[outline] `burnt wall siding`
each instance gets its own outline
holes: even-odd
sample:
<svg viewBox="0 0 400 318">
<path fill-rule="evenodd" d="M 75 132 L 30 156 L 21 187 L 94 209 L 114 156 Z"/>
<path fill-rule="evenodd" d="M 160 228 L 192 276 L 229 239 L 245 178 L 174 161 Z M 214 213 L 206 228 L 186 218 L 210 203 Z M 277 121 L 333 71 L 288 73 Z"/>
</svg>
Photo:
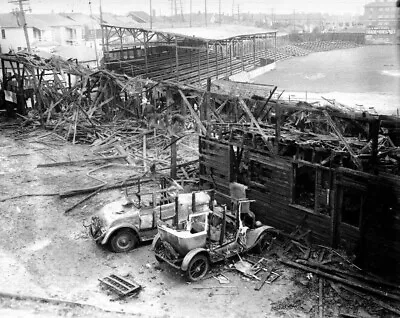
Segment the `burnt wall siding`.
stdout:
<svg viewBox="0 0 400 318">
<path fill-rule="evenodd" d="M 258 162 L 264 165 L 273 172 L 269 177 L 263 179 L 263 184 L 255 183 L 250 180 L 248 184 L 249 188 L 248 195 L 249 198 L 257 201 L 252 204 L 252 209 L 259 220 L 266 224 L 285 231 L 290 232 L 294 231 L 299 225 L 304 229 L 312 229 L 311 236 L 315 242 L 329 244 L 331 239 L 331 218 L 326 215 L 320 214 L 293 204 L 292 200 L 293 194 L 293 163 L 285 158 L 277 157 L 269 159 L 264 158 L 258 154 L 250 152 L 250 161 Z M 326 190 L 321 189 L 317 189 L 316 194 L 316 199 L 322 201 L 326 201 Z"/>
<path fill-rule="evenodd" d="M 354 253 L 357 257 L 356 262 L 361 266 L 389 278 L 400 279 L 400 178 L 386 173 L 375 175 L 344 168 L 330 169 L 306 163 L 316 169 L 315 198 L 316 203 L 314 208 L 306 208 L 293 203 L 295 187 L 294 166 L 305 164 L 303 162 L 277 156 L 271 157 L 267 154 L 249 147 L 245 149 L 241 166 L 234 169 L 235 161 L 232 148 L 227 142 L 201 137 L 200 148 L 200 184 L 212 186 L 223 193 L 229 195 L 229 182 L 236 181 L 246 184 L 249 188 L 247 194 L 250 199 L 256 200 L 251 206 L 252 211 L 256 214 L 256 218 L 266 224 L 290 233 L 300 226 L 304 229 L 310 229 L 313 242 L 328 245 L 347 247 L 348 252 Z M 343 203 L 344 192 L 349 189 L 357 190 L 361 199 L 359 221 L 357 225 L 346 224 L 342 218 L 342 213 L 347 213 Z"/>
<path fill-rule="evenodd" d="M 257 183 L 253 181 L 249 172 L 242 182 L 249 187 L 247 194 L 248 198 L 256 200 L 251 206 L 252 210 L 256 215 L 256 218 L 266 224 L 290 233 L 300 226 L 304 229 L 312 229 L 311 236 L 315 243 L 331 244 L 331 216 L 314 212 L 314 209 L 309 210 L 293 204 L 293 166 L 292 161 L 282 157 L 276 157 L 270 158 L 264 154 L 247 149 L 246 157 L 248 166 L 251 166 L 251 162 L 257 162 L 265 169 L 264 173 L 258 173 Z M 232 153 L 229 144 L 215 140 L 211 140 L 205 137 L 200 137 L 200 180 L 202 186 L 213 186 L 219 191 L 225 194 L 229 195 L 229 182 L 233 181 L 237 181 L 232 169 L 233 163 Z M 319 204 L 326 203 L 327 190 L 322 187 L 317 187 L 315 199 L 319 201 Z"/>
<path fill-rule="evenodd" d="M 389 278 L 400 278 L 400 178 L 385 174 L 381 174 L 377 176 L 347 171 L 343 172 L 341 180 L 344 185 L 356 187 L 363 190 L 365 194 L 365 202 L 363 207 L 358 238 L 352 238 L 347 236 L 350 232 L 345 233 L 349 226 L 342 223 L 340 226 L 341 239 L 352 240 L 356 243 L 356 247 L 355 251 L 361 266 Z"/>
<path fill-rule="evenodd" d="M 199 161 L 200 165 L 200 183 L 201 187 L 211 187 L 224 194 L 229 195 L 229 184 L 231 180 L 231 174 L 232 170 L 231 163 L 232 160 L 229 145 L 206 139 L 201 137 L 199 142 L 200 154 Z"/>
</svg>

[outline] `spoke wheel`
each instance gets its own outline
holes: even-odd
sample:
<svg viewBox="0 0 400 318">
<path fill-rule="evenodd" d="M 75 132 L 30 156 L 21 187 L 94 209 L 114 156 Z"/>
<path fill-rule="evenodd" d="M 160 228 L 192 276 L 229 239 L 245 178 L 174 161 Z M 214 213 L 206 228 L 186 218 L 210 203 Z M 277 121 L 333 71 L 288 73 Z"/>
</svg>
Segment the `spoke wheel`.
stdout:
<svg viewBox="0 0 400 318">
<path fill-rule="evenodd" d="M 133 230 L 129 229 L 121 229 L 111 237 L 110 244 L 111 250 L 117 253 L 126 252 L 130 251 L 136 247 L 138 243 L 138 239 L 136 235 Z"/>
<path fill-rule="evenodd" d="M 260 254 L 268 248 L 270 244 L 270 238 L 267 233 L 263 233 L 260 238 L 258 243 L 257 244 L 254 249 L 256 253 L 258 253 Z"/>
<path fill-rule="evenodd" d="M 209 269 L 210 265 L 207 256 L 203 255 L 197 255 L 192 258 L 192 259 L 189 264 L 188 268 L 186 272 L 187 278 L 191 281 L 198 281 L 202 279 L 205 276 Z"/>
</svg>

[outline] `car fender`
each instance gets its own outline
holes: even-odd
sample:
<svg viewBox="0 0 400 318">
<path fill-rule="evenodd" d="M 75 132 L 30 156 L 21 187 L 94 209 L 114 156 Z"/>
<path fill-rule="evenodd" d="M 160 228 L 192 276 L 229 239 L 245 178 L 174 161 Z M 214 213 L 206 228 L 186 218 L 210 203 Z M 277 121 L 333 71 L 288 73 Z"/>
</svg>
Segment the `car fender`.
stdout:
<svg viewBox="0 0 400 318">
<path fill-rule="evenodd" d="M 151 250 L 154 251 L 158 240 L 162 239 L 161 238 L 159 233 L 157 233 L 153 239 L 152 244 Z"/>
<path fill-rule="evenodd" d="M 101 240 L 101 244 L 107 244 L 108 241 L 111 236 L 118 230 L 122 228 L 127 228 L 131 229 L 135 232 L 139 239 L 140 240 L 141 240 L 138 229 L 134 225 L 127 223 L 121 223 L 116 226 L 112 227 L 107 230 L 105 235 L 102 241 Z"/>
<path fill-rule="evenodd" d="M 251 236 L 254 238 L 252 239 L 253 243 L 249 245 L 251 246 L 247 246 L 248 249 L 250 249 L 257 245 L 260 239 L 263 234 L 270 231 L 273 232 L 277 232 L 277 231 L 274 227 L 265 225 L 264 225 L 252 230 Z"/>
<path fill-rule="evenodd" d="M 181 265 L 181 270 L 186 271 L 188 268 L 189 264 L 193 257 L 200 253 L 205 253 L 209 258 L 209 252 L 204 248 L 195 248 L 185 255 Z"/>
</svg>

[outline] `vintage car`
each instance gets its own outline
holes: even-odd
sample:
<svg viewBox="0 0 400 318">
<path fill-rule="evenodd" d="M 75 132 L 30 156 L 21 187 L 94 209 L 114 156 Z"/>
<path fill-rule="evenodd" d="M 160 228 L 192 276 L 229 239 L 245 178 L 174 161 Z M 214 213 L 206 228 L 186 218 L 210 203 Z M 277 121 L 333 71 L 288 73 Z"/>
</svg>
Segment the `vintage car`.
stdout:
<svg viewBox="0 0 400 318">
<path fill-rule="evenodd" d="M 166 176 L 161 176 L 155 180 L 139 181 L 137 191 L 133 200 L 126 192 L 125 196 L 116 201 L 107 204 L 100 209 L 91 219 L 89 227 L 90 234 L 97 243 L 102 245 L 106 245 L 114 252 L 127 252 L 135 248 L 140 242 L 152 240 L 157 233 L 157 222 L 161 220 L 166 223 L 171 222 L 175 214 L 175 199 L 179 193 L 184 189 L 172 179 Z"/>
<path fill-rule="evenodd" d="M 158 233 L 153 240 L 152 247 L 159 262 L 165 262 L 175 268 L 184 271 L 189 281 L 197 281 L 203 278 L 209 270 L 211 264 L 253 249 L 260 253 L 266 247 L 276 234 L 276 230 L 270 226 L 262 225 L 254 220 L 254 216 L 249 209 L 252 201 L 244 198 L 236 200 L 232 198 L 232 211 L 227 210 L 226 206 L 217 206 L 207 193 L 209 203 L 203 197 L 201 205 L 197 201 L 197 195 L 204 197 L 205 192 L 193 194 L 191 213 L 187 213 L 187 218 L 181 222 L 181 217 L 175 218 L 176 222 L 173 225 L 160 221 L 158 227 Z M 253 227 L 256 223 L 260 227 Z M 179 204 L 179 197 L 177 203 Z"/>
</svg>

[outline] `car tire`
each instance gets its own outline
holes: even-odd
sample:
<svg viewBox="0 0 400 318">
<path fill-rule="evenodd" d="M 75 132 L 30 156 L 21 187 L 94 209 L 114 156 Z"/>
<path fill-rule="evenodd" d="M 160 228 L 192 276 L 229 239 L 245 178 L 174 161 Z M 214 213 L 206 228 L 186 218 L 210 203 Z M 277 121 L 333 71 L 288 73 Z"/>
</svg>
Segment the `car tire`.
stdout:
<svg viewBox="0 0 400 318">
<path fill-rule="evenodd" d="M 206 274 L 210 268 L 210 264 L 207 256 L 203 254 L 196 254 L 191 260 L 186 271 L 186 275 L 188 280 L 194 282 L 201 280 Z"/>
<path fill-rule="evenodd" d="M 127 252 L 133 249 L 137 246 L 139 242 L 138 238 L 136 234 L 132 229 L 131 229 L 126 228 L 118 230 L 115 234 L 113 234 L 109 242 L 110 247 L 113 252 L 118 253 Z"/>
<path fill-rule="evenodd" d="M 155 255 L 156 260 L 160 263 L 162 263 L 165 261 L 157 255 L 157 251 L 160 247 L 162 243 L 161 238 L 160 239 L 159 234 L 156 235 L 157 239 L 154 245 L 154 249 Z"/>
<path fill-rule="evenodd" d="M 256 254 L 261 254 L 270 244 L 269 240 L 268 233 L 262 233 L 257 244 L 254 248 L 254 252 L 258 253 Z"/>
</svg>

